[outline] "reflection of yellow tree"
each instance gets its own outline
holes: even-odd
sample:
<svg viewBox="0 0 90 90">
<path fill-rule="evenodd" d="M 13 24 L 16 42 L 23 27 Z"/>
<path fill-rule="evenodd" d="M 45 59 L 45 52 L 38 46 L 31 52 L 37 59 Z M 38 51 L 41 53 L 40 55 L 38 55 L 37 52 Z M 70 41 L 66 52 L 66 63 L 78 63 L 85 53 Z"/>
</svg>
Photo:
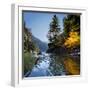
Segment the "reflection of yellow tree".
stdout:
<svg viewBox="0 0 90 90">
<path fill-rule="evenodd" d="M 70 74 L 75 75 L 79 75 L 80 73 L 80 68 L 78 64 L 73 60 L 70 58 L 66 58 L 68 59 L 64 60 L 64 63 L 66 71 L 68 71 Z"/>
<path fill-rule="evenodd" d="M 65 40 L 64 46 L 66 46 L 68 48 L 72 48 L 76 46 L 80 45 L 80 34 L 79 36 L 78 32 L 72 31 L 69 33 L 69 37 Z"/>
</svg>

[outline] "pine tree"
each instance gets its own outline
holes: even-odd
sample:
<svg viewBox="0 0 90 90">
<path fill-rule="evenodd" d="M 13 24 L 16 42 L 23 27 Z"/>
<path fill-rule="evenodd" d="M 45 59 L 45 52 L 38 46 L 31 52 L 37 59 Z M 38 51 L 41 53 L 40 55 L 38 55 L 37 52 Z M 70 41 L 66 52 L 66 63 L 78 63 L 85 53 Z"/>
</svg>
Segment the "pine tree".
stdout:
<svg viewBox="0 0 90 90">
<path fill-rule="evenodd" d="M 75 31 L 79 32 L 80 35 L 80 15 L 67 15 L 66 19 L 65 17 L 64 20 L 64 31 L 66 36 L 68 37 L 70 31 Z"/>
<path fill-rule="evenodd" d="M 78 48 L 79 51 L 80 47 L 79 49 L 80 45 L 80 15 L 67 15 L 66 19 L 65 17 L 64 20 L 64 31 L 66 38 L 64 45 L 65 47 L 71 49 Z"/>
<path fill-rule="evenodd" d="M 60 26 L 58 20 L 58 18 L 55 14 L 52 19 L 52 22 L 50 24 L 50 29 L 47 36 L 49 41 L 49 45 L 48 43 L 49 48 L 52 48 L 56 46 L 54 45 L 58 42 L 58 38 L 60 35 Z"/>
</svg>

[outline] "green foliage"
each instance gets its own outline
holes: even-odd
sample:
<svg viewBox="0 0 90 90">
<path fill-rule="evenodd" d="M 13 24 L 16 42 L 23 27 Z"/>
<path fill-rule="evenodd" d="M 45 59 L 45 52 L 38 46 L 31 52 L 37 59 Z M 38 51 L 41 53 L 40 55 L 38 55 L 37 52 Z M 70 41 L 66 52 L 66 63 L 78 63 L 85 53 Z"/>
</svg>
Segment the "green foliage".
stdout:
<svg viewBox="0 0 90 90">
<path fill-rule="evenodd" d="M 39 49 L 36 45 L 32 40 L 32 34 L 29 29 L 25 26 L 25 22 L 24 25 L 24 29 L 23 27 L 24 31 L 24 75 L 29 71 L 31 71 L 35 63 L 35 59 L 32 54 L 31 52 L 36 51 L 38 54 L 39 50 Z"/>
<path fill-rule="evenodd" d="M 31 71 L 35 63 L 35 59 L 32 55 L 31 53 L 27 52 L 28 53 L 24 53 L 24 75 L 29 71 Z"/>
<path fill-rule="evenodd" d="M 28 28 L 27 29 L 24 23 L 24 52 L 37 51 L 37 47 L 38 48 L 35 44 L 32 40 L 32 34 Z M 39 50 L 40 49 L 38 49 L 38 50 Z"/>
<path fill-rule="evenodd" d="M 63 51 L 69 48 L 69 50 L 71 50 L 78 47 L 79 45 L 80 47 L 80 15 L 76 14 L 78 15 L 72 15 L 74 14 L 70 15 L 69 14 L 64 18 L 63 23 L 64 21 L 64 26 L 63 33 L 60 32 L 60 26 L 58 21 L 58 17 L 55 15 L 53 16 L 52 21 L 50 24 L 50 29 L 48 33 L 48 38 L 49 42 L 48 45 L 49 49 L 48 47 L 49 51 L 48 49 L 49 52 L 51 48 L 51 52 L 54 51 L 59 50 L 63 50 Z M 80 49 L 79 47 L 78 49 Z M 60 49 L 61 48 L 63 49 Z"/>
<path fill-rule="evenodd" d="M 57 16 L 55 14 L 52 19 L 52 22 L 50 24 L 50 29 L 47 36 L 48 36 L 48 38 L 51 43 L 55 42 L 56 38 L 57 40 L 57 36 L 59 36 L 60 32 L 60 28 Z"/>
<path fill-rule="evenodd" d="M 47 51 L 48 52 L 56 52 L 54 53 L 58 52 L 58 53 L 62 52 L 62 51 L 64 48 L 63 47 L 63 44 L 65 40 L 64 33 L 61 32 L 60 26 L 58 20 L 58 18 L 55 14 L 52 19 L 52 22 L 50 24 L 50 29 L 48 33 L 48 41 L 49 39 L 48 47 L 49 47 Z M 60 49 L 62 48 L 63 48 L 63 49 Z"/>
<path fill-rule="evenodd" d="M 65 47 L 71 49 L 76 47 L 80 45 L 80 15 L 69 15 L 65 18 L 64 19 L 64 32 L 66 36 L 66 38 L 64 44 Z"/>
<path fill-rule="evenodd" d="M 65 17 L 64 20 L 64 32 L 66 36 L 68 36 L 70 31 L 76 31 L 80 33 L 80 15 L 67 15 L 66 19 Z"/>
</svg>

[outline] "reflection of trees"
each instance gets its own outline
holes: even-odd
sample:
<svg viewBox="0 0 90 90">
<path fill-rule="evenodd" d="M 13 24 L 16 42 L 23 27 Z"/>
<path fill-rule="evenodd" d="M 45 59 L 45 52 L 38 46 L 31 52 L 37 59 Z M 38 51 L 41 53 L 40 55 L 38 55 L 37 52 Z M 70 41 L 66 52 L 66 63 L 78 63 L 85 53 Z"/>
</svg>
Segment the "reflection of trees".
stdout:
<svg viewBox="0 0 90 90">
<path fill-rule="evenodd" d="M 51 58 L 50 69 L 54 76 L 55 75 L 60 75 L 64 72 L 66 72 L 66 74 L 76 75 L 80 74 L 80 59 L 79 55 L 78 58 L 72 58 L 68 55 L 72 55 L 75 56 L 81 54 L 79 53 L 80 51 L 80 15 L 78 14 L 75 15 L 71 14 L 73 15 L 68 14 L 64 19 L 63 21 L 64 29 L 63 27 L 63 32 L 61 32 L 60 26 L 58 21 L 58 17 L 55 15 L 54 15 L 50 24 L 50 28 L 48 32 L 48 40 L 49 40 L 47 53 L 51 53 Z M 69 54 L 66 56 L 64 55 Z"/>
<path fill-rule="evenodd" d="M 80 65 L 79 67 L 80 63 L 81 62 L 77 62 L 75 58 L 73 58 L 67 57 L 66 59 L 65 57 L 64 64 L 65 68 L 68 73 L 68 74 L 73 75 L 79 75 L 80 73 Z"/>
<path fill-rule="evenodd" d="M 80 59 L 79 55 L 78 57 L 72 57 L 68 55 L 66 56 L 50 55 L 52 56 L 50 56 L 51 60 L 50 67 L 49 68 L 51 72 L 54 76 L 66 74 L 67 75 L 79 75 L 80 73 L 80 65 L 79 67 L 80 63 L 79 57 Z"/>
<path fill-rule="evenodd" d="M 33 56 L 35 55 L 32 55 L 36 52 L 37 54 L 39 52 L 39 48 L 37 46 L 33 41 L 32 38 L 32 34 L 30 30 L 30 29 L 27 28 L 25 24 L 24 22 L 23 26 L 24 36 L 23 34 L 24 39 L 24 43 L 23 41 L 24 47 L 24 76 L 29 70 L 30 72 L 33 67 L 35 62 L 35 58 Z"/>
<path fill-rule="evenodd" d="M 62 60 L 63 58 L 60 59 L 60 56 L 53 55 L 52 57 L 51 55 L 51 60 L 50 67 L 49 67 L 51 71 L 54 76 L 61 75 L 65 72 L 64 66 Z"/>
</svg>

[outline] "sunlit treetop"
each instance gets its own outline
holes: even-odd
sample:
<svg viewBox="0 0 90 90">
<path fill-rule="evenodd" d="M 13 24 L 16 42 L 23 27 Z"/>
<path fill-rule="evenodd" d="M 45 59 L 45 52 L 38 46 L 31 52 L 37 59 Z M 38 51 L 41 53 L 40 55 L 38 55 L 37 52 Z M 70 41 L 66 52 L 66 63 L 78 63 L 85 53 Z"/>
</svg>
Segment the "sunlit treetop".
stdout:
<svg viewBox="0 0 90 90">
<path fill-rule="evenodd" d="M 78 45 L 80 45 L 80 34 L 79 36 L 78 32 L 73 32 L 72 30 L 69 34 L 69 36 L 65 41 L 64 46 L 66 46 L 68 48 L 72 48 Z"/>
</svg>

